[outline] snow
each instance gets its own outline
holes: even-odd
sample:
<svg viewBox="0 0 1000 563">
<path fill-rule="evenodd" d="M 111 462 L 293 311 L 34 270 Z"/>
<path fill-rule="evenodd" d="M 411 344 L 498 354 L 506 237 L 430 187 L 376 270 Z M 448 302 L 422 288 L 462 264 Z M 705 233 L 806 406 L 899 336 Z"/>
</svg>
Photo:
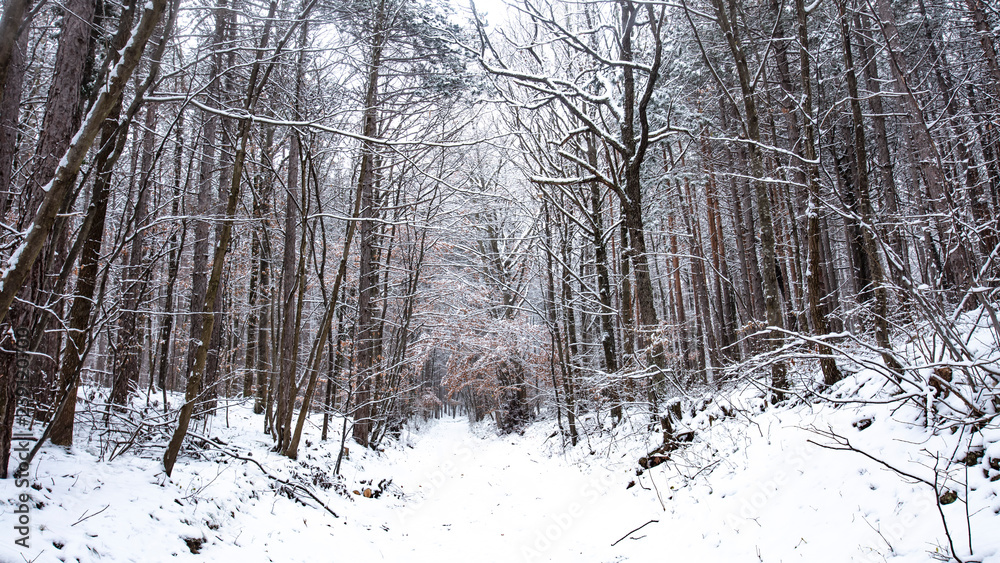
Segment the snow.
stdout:
<svg viewBox="0 0 1000 563">
<path fill-rule="evenodd" d="M 16 268 L 27 245 L 27 242 L 22 242 L 12 253 L 8 259 L 6 268 L 4 270 L 3 276 L 6 280 L 9 272 Z M 33 230 L 37 228 L 34 222 L 24 236 L 25 240 L 29 237 Z"/>
<path fill-rule="evenodd" d="M 677 426 L 695 432 L 695 441 L 673 452 L 668 463 L 640 471 L 637 461 L 661 442 L 638 410 L 617 427 L 589 412 L 578 421 L 583 432 L 579 445 L 564 448 L 552 419 L 534 423 L 521 435 L 498 436 L 489 424 L 470 425 L 463 417 L 414 422 L 382 451 L 367 450 L 349 442 L 340 482 L 333 477 L 342 419 L 334 418 L 330 441 L 319 441 L 318 415 L 309 420 L 297 462 L 269 451 L 272 443 L 250 405 L 232 404 L 194 432 L 221 441 L 228 450 L 252 458 L 283 479 L 306 483 L 340 518 L 333 517 L 310 500 L 292 500 L 254 465 L 225 455 L 213 448 L 185 450 L 169 479 L 162 471 L 159 448 L 135 449 L 113 458 L 107 443 L 80 424 L 73 450 L 45 446 L 32 468 L 31 548 L 20 554 L 10 540 L 0 545 L 0 561 L 181 561 L 192 560 L 256 562 L 341 561 L 699 561 L 922 562 L 948 559 L 949 544 L 930 482 L 957 493 L 958 501 L 941 506 L 956 553 L 965 561 L 1000 563 L 1000 428 L 994 421 L 974 434 L 926 429 L 918 406 L 862 401 L 892 397 L 892 385 L 873 371 L 861 369 L 825 393 L 848 404 L 799 400 L 768 407 L 763 392 L 748 384 L 718 395 L 678 399 L 685 415 Z M 980 358 L 997 352 L 990 332 L 978 330 L 968 342 Z M 11 480 L 0 481 L 0 511 L 8 522 L 17 492 Z M 965 465 L 967 449 L 982 449 L 983 457 Z M 375 499 L 355 494 L 368 488 L 383 493 Z M 840 449 L 848 443 L 861 453 Z"/>
</svg>

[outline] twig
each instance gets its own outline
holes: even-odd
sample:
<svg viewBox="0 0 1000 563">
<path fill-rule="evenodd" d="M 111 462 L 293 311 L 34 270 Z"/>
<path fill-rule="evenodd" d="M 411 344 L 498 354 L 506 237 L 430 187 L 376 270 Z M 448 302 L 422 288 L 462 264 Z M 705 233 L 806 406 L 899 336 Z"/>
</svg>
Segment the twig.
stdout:
<svg viewBox="0 0 1000 563">
<path fill-rule="evenodd" d="M 935 484 L 928 480 L 918 477 L 893 466 L 885 461 L 877 458 L 866 452 L 851 445 L 849 441 L 846 437 L 838 435 L 832 432 L 825 432 L 816 430 L 816 433 L 832 439 L 838 442 L 839 446 L 818 443 L 810 439 L 806 441 L 819 447 L 827 449 L 845 451 L 852 451 L 862 455 L 900 475 L 935 488 Z"/>
<path fill-rule="evenodd" d="M 951 533 L 942 507 L 940 491 L 938 483 L 939 479 L 938 468 L 940 461 L 940 457 L 936 457 L 934 469 L 935 474 L 933 486 L 935 497 L 935 504 L 942 522 L 948 542 L 952 558 L 953 558 L 959 563 L 964 563 L 962 559 L 957 555 Z"/>
<path fill-rule="evenodd" d="M 106 505 L 105 507 L 91 515 L 86 515 L 86 511 L 82 517 L 71 525 L 71 527 L 76 525 L 84 521 L 105 511 L 111 505 Z"/>
<path fill-rule="evenodd" d="M 894 554 L 895 552 L 894 548 L 887 538 L 884 535 L 879 528 L 877 528 L 871 524 L 862 513 L 861 517 L 870 528 L 878 534 L 887 545 L 889 552 Z"/>
<path fill-rule="evenodd" d="M 968 537 L 968 543 L 969 553 L 974 554 L 971 525 L 969 486 L 968 469 L 968 463 L 965 464 L 965 491 L 966 499 L 965 503 L 966 521 Z"/>
<path fill-rule="evenodd" d="M 632 530 L 619 539 L 611 545 L 613 547 L 628 537 L 632 534 L 640 530 L 646 526 L 652 523 L 657 523 L 660 521 L 653 519 L 638 527 Z"/>
</svg>

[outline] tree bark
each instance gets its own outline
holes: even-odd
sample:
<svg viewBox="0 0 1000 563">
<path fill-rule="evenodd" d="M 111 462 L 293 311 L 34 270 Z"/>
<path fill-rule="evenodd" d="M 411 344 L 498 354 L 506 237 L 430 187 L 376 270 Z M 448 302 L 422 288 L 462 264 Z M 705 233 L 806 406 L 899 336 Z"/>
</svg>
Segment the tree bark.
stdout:
<svg viewBox="0 0 1000 563">
<path fill-rule="evenodd" d="M 284 230 L 284 244 L 281 283 L 282 323 L 279 353 L 279 369 L 275 423 L 275 433 L 277 437 L 277 447 L 279 451 L 287 447 L 292 429 L 288 427 L 296 397 L 296 381 L 300 327 L 299 323 L 300 279 L 299 262 L 305 260 L 304 256 L 298 259 L 296 249 L 300 241 L 296 235 L 299 215 L 299 177 L 300 145 L 297 131 L 291 131 L 288 161 L 288 175 L 286 185 L 286 204 Z"/>
<path fill-rule="evenodd" d="M 156 105 L 147 106 L 142 146 L 141 177 L 133 211 L 131 235 L 133 239 L 124 270 L 122 312 L 119 323 L 117 350 L 113 371 L 115 383 L 109 401 L 114 404 L 125 404 L 132 388 L 138 384 L 142 349 L 142 326 L 145 316 L 139 314 L 140 299 L 145 290 L 143 251 L 145 228 L 148 220 L 147 211 L 153 167 L 156 117 Z"/>
<path fill-rule="evenodd" d="M 271 300 L 270 264 L 271 256 L 268 229 L 270 210 L 270 201 L 273 189 L 273 178 L 268 170 L 262 167 L 257 176 L 258 188 L 253 195 L 253 217 L 258 224 L 254 231 L 254 240 L 258 245 L 257 249 L 258 261 L 256 265 L 259 286 L 258 293 L 259 310 L 257 320 L 255 343 L 256 357 L 253 367 L 256 389 L 254 408 L 254 414 L 264 414 L 268 403 L 270 375 L 269 345 Z M 274 128 L 269 126 L 265 131 L 261 151 L 261 157 L 264 162 L 271 158 Z M 270 416 L 265 416 L 265 432 L 270 431 Z"/>
<path fill-rule="evenodd" d="M 863 116 L 850 36 L 850 27 L 846 7 L 846 0 L 838 0 L 837 5 L 839 16 L 848 90 L 852 115 L 853 140 L 855 159 L 855 180 L 860 197 L 858 209 L 861 221 L 862 245 L 869 265 L 874 299 L 872 312 L 875 328 L 876 343 L 880 349 L 883 360 L 887 367 L 896 372 L 901 374 L 901 367 L 892 353 L 888 321 L 888 290 L 885 283 L 885 277 L 877 247 L 876 236 L 872 229 L 876 223 L 870 195 L 867 148 Z"/>
<path fill-rule="evenodd" d="M 706 260 L 700 226 L 695 218 L 701 215 L 695 208 L 694 199 L 689 179 L 685 177 L 683 193 L 678 182 L 678 197 L 689 244 L 692 285 L 696 307 L 696 319 L 700 326 L 702 334 L 695 344 L 697 349 L 705 353 L 699 369 L 703 370 L 702 377 L 704 382 L 711 383 L 708 372 L 720 365 L 718 358 L 718 344 L 711 316 L 711 308 L 709 304 L 709 286 L 705 269 Z M 682 301 L 679 305 L 684 306 Z M 706 343 L 703 347 L 702 342 Z"/>
<path fill-rule="evenodd" d="M 4 7 L 3 14 L 0 18 L 0 103 L 6 94 L 7 74 L 12 62 L 16 65 L 15 57 L 20 48 L 19 38 L 25 23 L 25 18 L 31 5 L 31 0 L 9 0 Z"/>
<path fill-rule="evenodd" d="M 24 75 L 27 67 L 24 57 L 28 44 L 28 33 L 23 33 L 11 40 L 12 48 L 6 70 L 0 71 L 0 216 L 5 217 L 10 209 L 14 198 L 13 188 L 14 164 L 17 151 L 18 128 Z M 6 44 L 4 40 L 0 40 L 0 45 Z"/>
<path fill-rule="evenodd" d="M 598 290 L 598 296 L 601 309 L 599 314 L 600 326 L 600 336 L 605 370 L 609 374 L 614 374 L 619 370 L 615 339 L 614 319 L 615 311 L 612 305 L 610 278 L 608 266 L 608 256 L 603 223 L 603 202 L 599 182 L 589 182 L 590 208 L 590 223 Z M 611 381 L 607 386 L 605 394 L 612 403 L 611 412 L 613 420 L 618 423 L 622 418 L 621 398 L 615 383 Z M 592 135 L 587 135 L 587 157 L 590 165 L 596 169 L 598 163 L 596 143 Z"/>
</svg>

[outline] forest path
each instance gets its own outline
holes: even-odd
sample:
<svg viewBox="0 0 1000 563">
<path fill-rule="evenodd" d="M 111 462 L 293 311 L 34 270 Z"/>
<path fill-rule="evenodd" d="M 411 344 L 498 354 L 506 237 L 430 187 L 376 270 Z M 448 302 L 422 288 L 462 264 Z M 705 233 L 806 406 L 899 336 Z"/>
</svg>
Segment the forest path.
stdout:
<svg viewBox="0 0 1000 563">
<path fill-rule="evenodd" d="M 441 419 L 414 436 L 415 446 L 403 452 L 405 463 L 396 462 L 394 480 L 406 494 L 406 505 L 395 509 L 386 522 L 391 541 L 375 545 L 386 561 L 424 561 L 432 552 L 440 555 L 439 561 L 543 561 L 604 560 L 598 553 L 608 551 L 612 542 L 630 529 L 628 523 L 616 522 L 612 515 L 620 510 L 624 495 L 606 495 L 611 490 L 622 493 L 621 480 L 594 468 L 588 472 L 537 452 L 537 441 L 517 436 L 481 439 L 472 434 L 465 419 Z M 618 509 L 609 512 L 611 502 Z"/>
<path fill-rule="evenodd" d="M 32 552 L 23 558 L 8 544 L 0 544 L 0 561 L 197 561 L 251 563 L 332 562 L 503 563 L 541 561 L 597 563 L 662 560 L 719 562 L 834 561 L 926 563 L 929 552 L 943 553 L 941 522 L 925 515 L 936 508 L 935 495 L 923 484 L 904 481 L 880 465 L 807 443 L 817 435 L 803 428 L 823 421 L 848 433 L 859 446 L 894 460 L 912 459 L 917 447 L 927 447 L 920 428 L 877 424 L 863 433 L 852 426 L 859 415 L 855 409 L 829 409 L 821 414 L 810 404 L 790 410 L 775 409 L 755 417 L 751 428 L 736 420 L 715 424 L 680 462 L 715 468 L 688 482 L 670 477 L 669 466 L 636 476 L 635 461 L 646 447 L 595 434 L 563 458 L 550 421 L 531 426 L 524 436 L 477 436 L 463 418 L 432 421 L 380 453 L 351 446 L 351 458 L 343 467 L 344 482 L 352 492 L 392 478 L 393 484 L 381 498 L 344 497 L 327 488 L 323 493 L 339 518 L 281 494 L 254 465 L 187 455 L 168 481 L 157 457 L 124 456 L 107 463 L 86 448 L 44 450 L 36 468 L 38 498 L 46 504 L 32 511 Z M 216 434 L 276 471 L 302 476 L 331 471 L 340 441 L 317 442 L 296 462 L 269 452 L 270 438 L 259 429 L 259 419 L 249 408 L 231 413 L 232 427 L 214 428 Z M 983 476 L 978 484 L 985 493 L 977 502 L 977 543 L 999 546 L 992 519 L 998 505 L 992 484 Z M 955 503 L 949 518 L 961 523 L 963 507 Z M 985 561 L 1000 563 L 1000 549 L 995 549 Z M 203 539 L 197 555 L 188 540 Z M 0 504 L 0 523 L 7 521 Z"/>
</svg>

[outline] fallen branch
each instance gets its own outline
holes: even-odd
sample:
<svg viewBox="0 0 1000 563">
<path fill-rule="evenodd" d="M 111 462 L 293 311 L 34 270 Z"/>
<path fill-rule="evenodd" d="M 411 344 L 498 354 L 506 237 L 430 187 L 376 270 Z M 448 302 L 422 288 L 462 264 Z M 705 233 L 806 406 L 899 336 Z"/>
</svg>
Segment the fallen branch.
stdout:
<svg viewBox="0 0 1000 563">
<path fill-rule="evenodd" d="M 71 525 L 71 527 L 76 525 L 84 521 L 105 511 L 111 505 L 106 505 L 105 507 L 98 511 L 93 514 L 87 515 L 85 510 L 84 515 L 79 519 Z"/>
<path fill-rule="evenodd" d="M 630 531 L 611 545 L 613 547 L 622 541 L 627 538 L 632 534 L 640 530 L 646 526 L 652 523 L 657 523 L 660 521 L 653 519 L 638 527 Z"/>
<path fill-rule="evenodd" d="M 819 443 L 810 439 L 806 441 L 821 448 L 842 451 L 849 451 L 858 453 L 871 460 L 902 476 L 927 485 L 936 489 L 935 484 L 928 480 L 914 475 L 898 468 L 868 453 L 853 446 L 847 438 L 830 431 L 813 430 L 818 434 L 836 441 L 838 445 L 825 444 Z"/>
</svg>

